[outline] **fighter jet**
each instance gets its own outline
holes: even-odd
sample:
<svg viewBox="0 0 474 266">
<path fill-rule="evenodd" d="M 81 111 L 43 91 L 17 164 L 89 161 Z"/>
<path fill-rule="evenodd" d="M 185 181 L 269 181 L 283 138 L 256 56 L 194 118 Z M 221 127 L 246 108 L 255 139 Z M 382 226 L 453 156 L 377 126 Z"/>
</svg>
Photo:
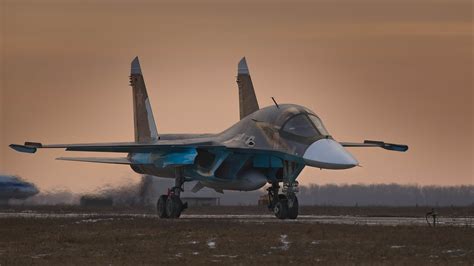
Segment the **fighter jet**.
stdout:
<svg viewBox="0 0 474 266">
<path fill-rule="evenodd" d="M 131 62 L 130 84 L 132 88 L 134 117 L 135 141 L 118 143 L 64 144 L 45 145 L 37 142 L 25 142 L 24 145 L 13 144 L 9 146 L 18 152 L 35 153 L 37 149 L 60 148 L 70 151 L 122 153 L 127 155 L 121 158 L 73 157 L 61 157 L 56 159 L 62 160 L 129 165 L 137 173 L 175 179 L 175 186 L 169 189 L 167 194 L 161 195 L 157 202 L 157 211 L 160 218 L 178 218 L 187 205 L 179 199 L 185 182 L 198 181 L 192 191 L 196 192 L 205 186 L 220 192 L 227 190 L 250 191 L 259 189 L 268 183 L 269 208 L 280 219 L 295 219 L 298 215 L 298 185 L 297 178 L 305 166 L 326 169 L 348 169 L 359 165 L 358 161 L 343 147 L 379 147 L 388 150 L 405 152 L 409 146 L 367 140 L 361 143 L 338 142 L 333 138 L 317 115 L 308 108 L 294 104 L 278 104 L 275 100 L 272 106 L 260 108 L 256 96 L 246 59 L 242 58 L 238 64 L 237 81 L 239 98 L 240 120 L 222 132 L 215 134 L 159 134 L 155 122 L 138 57 Z"/>
<path fill-rule="evenodd" d="M 20 199 L 22 200 L 35 195 L 39 192 L 35 185 L 31 183 L 24 181 L 20 178 L 15 176 L 0 176 L 0 205 L 8 205 L 8 201 L 11 199 Z"/>
</svg>

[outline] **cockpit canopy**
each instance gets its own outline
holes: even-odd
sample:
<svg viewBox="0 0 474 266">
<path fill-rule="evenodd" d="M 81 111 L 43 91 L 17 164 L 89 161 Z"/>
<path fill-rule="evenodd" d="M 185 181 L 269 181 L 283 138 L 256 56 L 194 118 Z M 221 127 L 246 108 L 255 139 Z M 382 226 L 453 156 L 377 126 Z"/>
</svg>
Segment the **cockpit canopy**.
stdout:
<svg viewBox="0 0 474 266">
<path fill-rule="evenodd" d="M 329 136 L 329 134 L 325 128 L 321 120 L 316 116 L 312 114 L 301 113 L 296 115 L 295 115 L 288 119 L 285 123 L 282 128 L 283 132 L 297 137 L 310 138 L 319 138 Z"/>
</svg>

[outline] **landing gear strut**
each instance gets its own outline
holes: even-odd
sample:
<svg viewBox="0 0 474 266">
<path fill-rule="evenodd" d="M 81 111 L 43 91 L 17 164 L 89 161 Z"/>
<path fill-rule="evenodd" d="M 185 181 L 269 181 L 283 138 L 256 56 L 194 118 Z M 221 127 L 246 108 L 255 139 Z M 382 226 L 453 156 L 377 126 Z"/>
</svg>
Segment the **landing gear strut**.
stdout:
<svg viewBox="0 0 474 266">
<path fill-rule="evenodd" d="M 180 198 L 180 193 L 184 191 L 183 187 L 185 179 L 182 173 L 182 168 L 176 168 L 175 173 L 176 174 L 175 185 L 174 187 L 168 190 L 168 194 L 161 195 L 157 202 L 157 210 L 159 218 L 180 218 L 181 212 L 187 208 L 187 203 L 183 203 Z"/>
<path fill-rule="evenodd" d="M 294 162 L 284 161 L 283 174 L 283 186 L 281 195 L 279 192 L 280 187 L 278 182 L 272 182 L 272 186 L 267 189 L 268 192 L 269 202 L 268 208 L 273 211 L 276 217 L 280 219 L 296 219 L 298 215 L 299 207 L 298 199 L 295 192 L 298 192 L 298 182 L 292 177 L 296 177 L 303 168 L 298 169 Z"/>
</svg>

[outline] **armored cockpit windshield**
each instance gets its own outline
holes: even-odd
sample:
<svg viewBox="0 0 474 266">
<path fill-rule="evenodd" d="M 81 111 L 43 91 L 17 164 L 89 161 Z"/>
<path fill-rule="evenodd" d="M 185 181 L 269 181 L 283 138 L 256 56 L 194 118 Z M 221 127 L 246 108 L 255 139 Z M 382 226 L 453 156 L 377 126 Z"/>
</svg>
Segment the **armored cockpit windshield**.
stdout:
<svg viewBox="0 0 474 266">
<path fill-rule="evenodd" d="M 319 131 L 320 135 L 327 136 L 329 135 L 328 131 L 327 131 L 322 122 L 317 116 L 309 114 L 308 116 L 311 120 L 318 131 Z"/>
<path fill-rule="evenodd" d="M 316 138 L 324 136 L 328 136 L 329 134 L 322 123 L 320 119 L 314 115 L 310 114 L 299 114 L 292 117 L 284 124 L 283 128 L 283 132 L 297 137 L 310 138 Z"/>
</svg>

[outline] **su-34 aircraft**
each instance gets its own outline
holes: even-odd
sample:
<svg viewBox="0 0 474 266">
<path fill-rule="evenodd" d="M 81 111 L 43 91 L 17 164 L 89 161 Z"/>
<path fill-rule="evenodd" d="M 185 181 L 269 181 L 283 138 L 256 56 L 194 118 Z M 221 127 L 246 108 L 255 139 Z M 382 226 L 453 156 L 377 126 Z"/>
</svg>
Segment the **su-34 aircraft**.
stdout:
<svg viewBox="0 0 474 266">
<path fill-rule="evenodd" d="M 69 151 L 124 153 L 128 155 L 122 158 L 72 157 L 61 157 L 57 159 L 62 160 L 129 165 L 137 173 L 175 179 L 175 186 L 169 189 L 168 194 L 160 196 L 157 202 L 157 211 L 160 218 L 178 218 L 187 205 L 180 198 L 184 183 L 190 181 L 198 181 L 192 191 L 196 192 L 205 186 L 220 192 L 227 190 L 249 191 L 256 190 L 268 183 L 269 208 L 280 219 L 295 219 L 298 215 L 298 200 L 296 194 L 298 190 L 297 178 L 305 166 L 327 169 L 346 169 L 358 166 L 358 161 L 343 147 L 378 147 L 395 151 L 406 151 L 409 146 L 367 140 L 362 143 L 337 142 L 329 133 L 318 116 L 312 111 L 305 107 L 293 104 L 276 104 L 260 109 L 245 58 L 239 62 L 237 81 L 239 93 L 240 120 L 229 128 L 218 134 L 158 134 L 138 57 L 131 62 L 130 84 L 133 90 L 133 98 L 135 141 L 119 143 L 65 144 L 46 145 L 35 142 L 25 142 L 24 145 L 11 144 L 10 147 L 19 152 L 34 153 L 40 148 L 64 148 Z"/>
</svg>

